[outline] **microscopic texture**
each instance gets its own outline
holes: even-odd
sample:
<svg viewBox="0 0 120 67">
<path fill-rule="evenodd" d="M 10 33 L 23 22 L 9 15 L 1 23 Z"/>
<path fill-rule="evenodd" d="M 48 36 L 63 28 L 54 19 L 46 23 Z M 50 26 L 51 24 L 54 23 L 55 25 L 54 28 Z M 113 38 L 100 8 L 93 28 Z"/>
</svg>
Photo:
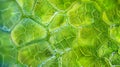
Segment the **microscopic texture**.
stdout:
<svg viewBox="0 0 120 67">
<path fill-rule="evenodd" d="M 0 0 L 0 67 L 120 67 L 120 0 Z"/>
</svg>

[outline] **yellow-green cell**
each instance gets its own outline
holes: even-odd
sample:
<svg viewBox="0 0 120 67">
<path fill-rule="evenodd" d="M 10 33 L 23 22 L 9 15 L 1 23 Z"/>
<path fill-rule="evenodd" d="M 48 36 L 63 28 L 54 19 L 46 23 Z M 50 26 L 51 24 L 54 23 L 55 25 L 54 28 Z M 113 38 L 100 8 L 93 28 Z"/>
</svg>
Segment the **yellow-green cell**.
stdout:
<svg viewBox="0 0 120 67">
<path fill-rule="evenodd" d="M 52 46 L 53 46 L 57 49 L 64 50 L 64 49 L 72 47 L 74 44 L 72 44 L 76 37 L 76 35 L 77 29 L 76 29 L 73 27 L 69 25 L 68 25 L 61 27 L 58 29 L 54 31 L 52 31 L 50 35 L 51 35 L 49 40 Z"/>
<path fill-rule="evenodd" d="M 68 23 L 66 15 L 63 13 L 57 13 L 59 14 L 55 15 L 53 19 L 51 20 L 49 25 L 48 26 L 49 30 L 52 31 L 59 29 L 62 25 L 63 26 Z"/>
<path fill-rule="evenodd" d="M 32 44 L 29 44 L 29 46 L 26 46 L 19 50 L 18 55 L 18 60 L 21 62 L 19 63 L 26 64 L 29 66 L 36 67 L 40 64 L 44 64 L 47 60 L 48 59 L 52 57 L 53 56 L 53 52 L 51 48 L 50 47 L 49 43 L 48 43 L 45 41 L 40 41 L 40 42 Z"/>
<path fill-rule="evenodd" d="M 34 0 L 16 0 L 16 1 L 19 6 L 19 7 L 23 14 L 28 15 L 32 15 L 32 12 L 36 1 Z"/>
<path fill-rule="evenodd" d="M 95 22 L 96 22 L 97 19 L 100 19 L 100 13 L 98 9 L 99 8 L 96 8 L 94 3 L 90 2 L 84 2 L 86 3 L 83 2 L 82 4 L 78 2 L 77 2 L 68 10 L 67 14 L 69 18 L 70 24 L 71 24 L 76 27 L 89 25 Z"/>
<path fill-rule="evenodd" d="M 16 27 L 12 30 L 11 35 L 13 41 L 17 46 L 28 43 L 29 42 L 36 40 L 39 40 L 45 38 L 47 36 L 47 32 L 45 28 L 32 20 L 28 18 L 25 18 L 27 19 L 23 19 L 17 26 L 16 24 Z"/>
<path fill-rule="evenodd" d="M 37 17 L 36 20 L 37 18 L 40 22 L 41 21 L 42 24 L 47 25 L 51 22 L 50 21 L 54 15 L 56 11 L 56 10 L 52 5 L 51 6 L 47 0 L 37 0 L 36 5 L 35 3 L 33 15 Z"/>
</svg>

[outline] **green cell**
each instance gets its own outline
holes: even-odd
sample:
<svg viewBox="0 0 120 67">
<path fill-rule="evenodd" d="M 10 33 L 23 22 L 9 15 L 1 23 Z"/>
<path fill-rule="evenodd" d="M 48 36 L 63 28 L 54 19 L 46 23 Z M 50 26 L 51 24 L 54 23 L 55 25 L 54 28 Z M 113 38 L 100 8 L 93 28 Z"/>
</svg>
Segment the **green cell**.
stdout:
<svg viewBox="0 0 120 67">
<path fill-rule="evenodd" d="M 2 27 L 2 29 L 6 31 L 10 31 L 17 23 L 20 19 L 21 13 L 19 9 L 18 10 L 18 6 L 14 1 L 8 0 L 10 1 L 0 1 L 1 2 L 0 11 L 0 21 L 1 19 L 0 23 L 0 27 Z"/>
</svg>

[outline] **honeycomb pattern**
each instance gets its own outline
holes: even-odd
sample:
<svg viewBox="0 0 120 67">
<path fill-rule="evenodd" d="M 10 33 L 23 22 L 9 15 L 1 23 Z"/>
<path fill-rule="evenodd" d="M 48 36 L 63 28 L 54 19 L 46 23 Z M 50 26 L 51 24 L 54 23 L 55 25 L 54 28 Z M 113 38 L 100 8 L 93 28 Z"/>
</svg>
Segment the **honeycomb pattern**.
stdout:
<svg viewBox="0 0 120 67">
<path fill-rule="evenodd" d="M 0 0 L 0 67 L 120 67 L 120 6 L 120 0 Z"/>
</svg>

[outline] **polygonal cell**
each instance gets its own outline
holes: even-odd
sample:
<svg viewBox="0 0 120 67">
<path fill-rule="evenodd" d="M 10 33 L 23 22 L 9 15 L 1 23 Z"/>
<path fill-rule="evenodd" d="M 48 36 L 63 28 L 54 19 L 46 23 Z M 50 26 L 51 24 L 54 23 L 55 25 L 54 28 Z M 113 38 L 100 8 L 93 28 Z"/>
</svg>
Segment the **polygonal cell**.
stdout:
<svg viewBox="0 0 120 67">
<path fill-rule="evenodd" d="M 100 47 L 100 42 L 98 45 L 96 42 L 98 39 L 97 38 L 100 33 L 97 32 L 99 31 L 97 31 L 92 27 L 94 26 L 88 25 L 90 26 L 82 27 L 80 28 L 77 36 L 77 40 L 78 46 L 81 48 L 79 48 L 84 55 L 89 56 L 97 54 L 96 53 L 96 51 L 94 50 L 96 50 L 99 45 Z"/>
<path fill-rule="evenodd" d="M 17 25 L 16 26 L 12 31 L 11 34 L 12 39 L 14 43 L 18 46 L 22 44 L 25 44 L 34 40 L 37 40 L 45 38 L 47 34 L 46 35 L 47 32 L 44 27 L 38 24 L 32 20 L 28 18 L 27 18 L 25 19 L 24 19 Z"/>
<path fill-rule="evenodd" d="M 102 47 L 100 46 L 107 45 L 108 39 L 109 38 L 105 35 L 109 33 L 106 32 L 107 30 L 108 32 L 107 27 L 103 22 L 99 22 L 95 23 L 97 22 L 94 23 L 90 25 L 86 26 L 80 28 L 78 34 L 78 41 L 77 41 L 81 51 L 85 56 L 97 55 L 100 56 L 98 55 L 102 56 L 100 55 L 106 55 L 104 53 L 100 52 L 100 54 L 96 53 L 99 52 L 95 50 L 99 50 L 97 49 L 101 47 L 102 49 Z"/>
<path fill-rule="evenodd" d="M 120 26 L 112 26 L 114 27 L 110 28 L 110 37 L 119 43 L 120 43 Z"/>
<path fill-rule="evenodd" d="M 97 57 L 97 55 L 86 56 L 81 52 L 80 47 L 77 47 L 72 50 L 68 52 L 63 55 L 62 56 L 62 63 L 63 67 L 83 67 L 81 66 L 88 67 L 102 67 L 100 66 L 105 67 L 110 67 L 110 65 L 109 61 L 103 58 Z M 87 50 L 88 50 L 88 49 L 87 48 Z M 94 53 L 94 52 L 93 51 L 93 53 Z"/>
<path fill-rule="evenodd" d="M 16 62 L 16 56 L 17 58 L 16 52 L 17 54 L 16 48 L 15 48 L 13 43 L 12 42 L 11 38 L 10 37 L 10 33 L 7 33 L 0 30 L 0 54 L 3 56 L 1 60 L 1 57 L 0 60 L 1 62 L 3 58 L 3 66 L 0 67 L 6 67 L 6 65 L 8 65 L 12 63 Z M 12 62 L 9 62 L 10 61 Z"/>
<path fill-rule="evenodd" d="M 42 23 L 45 25 L 49 24 L 50 21 L 54 16 L 56 10 L 46 1 L 48 0 L 37 0 L 37 2 L 34 8 L 34 15 L 38 17 L 35 19 L 41 19 Z"/>
<path fill-rule="evenodd" d="M 48 0 L 54 7 L 60 10 L 65 10 L 71 6 L 74 2 L 76 0 Z"/>
<path fill-rule="evenodd" d="M 98 67 L 102 67 L 100 66 L 105 67 L 110 67 L 110 65 L 109 61 L 104 58 L 97 57 L 97 55 L 85 56 L 81 51 L 79 47 L 77 47 L 72 50 L 68 52 L 63 55 L 62 56 L 62 63 L 60 63 L 64 66 L 62 67 L 95 67 L 93 66 Z"/>
<path fill-rule="evenodd" d="M 84 3 L 80 4 L 82 3 L 77 3 L 74 5 L 73 6 L 67 13 L 70 21 L 70 25 L 71 24 L 74 26 L 82 26 L 89 25 L 95 22 L 95 20 L 100 19 L 99 16 L 100 18 L 100 13 L 98 9 L 98 7 L 97 9 L 94 5 L 94 3 L 93 3 L 85 2 L 87 3 Z"/>
<path fill-rule="evenodd" d="M 85 26 L 87 27 L 82 27 L 79 29 L 78 36 L 78 43 L 82 45 L 80 46 L 93 46 L 95 41 L 96 40 L 98 35 L 96 30 L 91 26 Z"/>
<path fill-rule="evenodd" d="M 18 59 L 21 63 L 26 64 L 29 66 L 36 67 L 40 64 L 44 64 L 44 63 L 47 59 L 51 58 L 53 54 L 52 49 L 51 49 L 49 44 L 45 41 L 40 41 L 40 42 L 32 44 L 29 44 L 29 46 L 23 47 L 20 51 L 19 49 L 18 55 Z"/>
<path fill-rule="evenodd" d="M 64 25 L 65 25 L 66 22 L 67 24 L 66 20 L 66 16 L 63 14 L 57 14 L 50 23 L 49 26 L 49 30 L 51 31 L 55 30 Z"/>
<path fill-rule="evenodd" d="M 3 4 L 1 8 L 0 6 L 0 21 L 1 19 L 0 24 L 0 28 L 5 31 L 10 31 L 11 28 L 19 21 L 21 14 L 16 3 L 15 2 L 11 0 L 6 0 L 8 1 L 0 1 L 2 5 Z"/>
<path fill-rule="evenodd" d="M 32 10 L 33 10 L 35 4 L 35 0 L 16 0 L 19 5 L 22 9 L 23 13 L 27 15 L 31 15 L 32 14 Z"/>
<path fill-rule="evenodd" d="M 59 50 L 59 49 L 62 50 L 67 49 L 65 48 L 69 48 L 74 45 L 72 45 L 72 44 L 76 37 L 76 32 L 78 31 L 74 28 L 68 25 L 62 27 L 61 28 L 54 31 L 52 31 L 50 35 L 51 35 L 50 40 L 49 40 L 53 46 L 54 47 Z"/>
<path fill-rule="evenodd" d="M 100 19 L 101 20 L 97 19 L 97 20 L 99 20 L 94 23 L 93 24 L 93 28 L 97 31 L 98 31 L 101 39 L 99 39 L 105 41 L 106 38 L 109 38 L 107 36 L 109 35 L 108 28 L 109 30 L 109 25 L 104 22 Z M 103 39 L 104 37 L 104 40 Z"/>
</svg>

